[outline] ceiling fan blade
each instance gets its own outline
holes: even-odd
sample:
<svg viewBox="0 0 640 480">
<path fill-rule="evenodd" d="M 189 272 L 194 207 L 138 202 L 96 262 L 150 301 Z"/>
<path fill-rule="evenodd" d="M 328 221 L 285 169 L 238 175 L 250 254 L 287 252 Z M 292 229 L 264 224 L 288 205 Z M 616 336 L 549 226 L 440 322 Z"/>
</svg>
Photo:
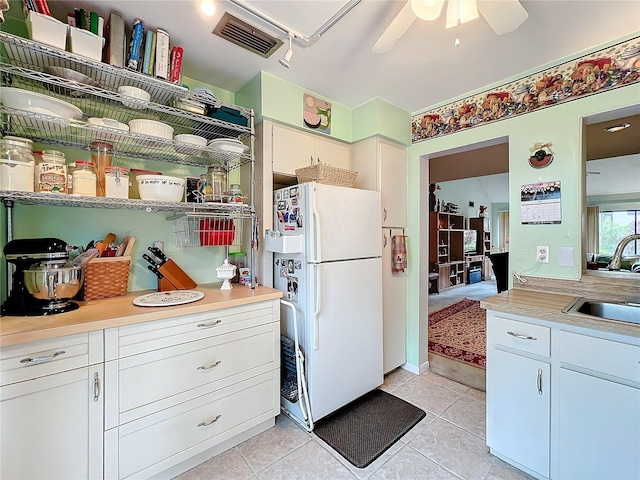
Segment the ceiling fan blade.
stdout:
<svg viewBox="0 0 640 480">
<path fill-rule="evenodd" d="M 498 35 L 501 35 L 515 31 L 528 17 L 528 13 L 518 0 L 502 0 L 498 1 L 492 0 L 478 0 L 477 7 L 480 12 L 487 22 Z"/>
<path fill-rule="evenodd" d="M 402 9 L 379 38 L 372 48 L 372 52 L 377 53 L 384 53 L 390 51 L 409 28 L 417 18 L 414 13 L 411 7 L 411 1 L 407 1 L 405 5 Z"/>
</svg>

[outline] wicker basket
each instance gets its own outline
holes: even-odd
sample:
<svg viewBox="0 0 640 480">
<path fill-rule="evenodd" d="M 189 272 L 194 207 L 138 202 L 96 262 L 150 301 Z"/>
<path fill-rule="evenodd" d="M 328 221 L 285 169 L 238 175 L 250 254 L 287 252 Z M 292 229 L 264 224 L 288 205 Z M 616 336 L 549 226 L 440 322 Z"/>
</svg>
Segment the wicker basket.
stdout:
<svg viewBox="0 0 640 480">
<path fill-rule="evenodd" d="M 131 257 L 107 257 L 95 258 L 86 265 L 84 275 L 84 293 L 83 300 L 91 300 L 108 298 L 126 295 L 127 291 Z"/>
<path fill-rule="evenodd" d="M 317 163 L 314 165 L 294 170 L 296 174 L 299 183 L 314 182 L 325 184 L 347 187 L 353 187 L 358 173 L 357 171 L 335 167 L 327 164 Z"/>
</svg>

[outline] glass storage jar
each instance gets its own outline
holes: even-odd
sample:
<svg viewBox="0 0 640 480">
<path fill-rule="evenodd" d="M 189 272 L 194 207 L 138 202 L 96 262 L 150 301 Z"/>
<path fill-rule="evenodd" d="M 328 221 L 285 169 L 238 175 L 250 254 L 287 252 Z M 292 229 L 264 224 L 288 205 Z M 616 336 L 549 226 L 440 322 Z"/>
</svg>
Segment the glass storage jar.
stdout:
<svg viewBox="0 0 640 480">
<path fill-rule="evenodd" d="M 74 162 L 70 162 L 72 163 L 67 164 L 67 194 L 73 194 L 73 171 L 74 171 L 76 167 L 76 163 Z"/>
<path fill-rule="evenodd" d="M 220 166 L 209 166 L 208 169 L 208 174 L 211 178 L 213 198 L 213 202 L 222 202 L 224 196 L 227 189 L 227 173 L 225 168 Z"/>
<path fill-rule="evenodd" d="M 109 198 L 129 198 L 129 172 L 126 167 L 114 166 L 112 165 L 105 168 L 105 196 Z"/>
<path fill-rule="evenodd" d="M 105 177 L 106 167 L 112 165 L 113 153 L 113 145 L 109 143 L 101 141 L 95 141 L 90 143 L 91 160 L 95 166 L 97 190 L 97 196 L 104 197 L 106 193 L 105 188 Z"/>
<path fill-rule="evenodd" d="M 46 192 L 67 193 L 67 167 L 64 153 L 54 150 L 43 150 L 40 154 L 41 160 L 35 164 L 35 190 L 38 192 Z"/>
<path fill-rule="evenodd" d="M 30 144 L 15 137 L 9 139 L 6 137 L 0 140 L 0 190 L 8 190 L 34 192 L 34 159 L 32 150 Z"/>
<path fill-rule="evenodd" d="M 233 203 L 242 203 L 243 201 L 243 197 L 240 185 L 238 184 L 231 184 L 229 188 L 229 191 L 227 192 L 228 202 Z"/>
<path fill-rule="evenodd" d="M 72 174 L 73 195 L 87 196 L 91 196 L 95 197 L 97 192 L 97 178 L 93 163 L 88 161 L 79 161 L 81 160 L 75 162 L 76 166 Z"/>
<path fill-rule="evenodd" d="M 205 173 L 206 174 L 201 174 L 198 183 L 198 202 L 202 202 L 211 201 L 213 192 L 212 187 L 211 180 L 209 175 Z"/>
</svg>

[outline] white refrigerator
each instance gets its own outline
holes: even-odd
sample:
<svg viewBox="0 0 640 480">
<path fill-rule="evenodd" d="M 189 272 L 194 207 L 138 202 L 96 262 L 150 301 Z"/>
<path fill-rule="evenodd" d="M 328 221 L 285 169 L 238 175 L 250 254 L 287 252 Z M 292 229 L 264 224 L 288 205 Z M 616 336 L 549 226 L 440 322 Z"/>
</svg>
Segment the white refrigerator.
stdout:
<svg viewBox="0 0 640 480">
<path fill-rule="evenodd" d="M 375 388 L 383 383 L 382 265 L 381 216 L 381 197 L 379 192 L 313 183 L 306 183 L 274 191 L 274 230 L 266 239 L 266 248 L 274 253 L 274 288 L 284 291 L 284 299 L 295 307 L 296 326 L 290 308 L 281 308 L 281 333 L 293 341 L 296 333 L 303 359 L 299 364 L 309 404 L 300 406 L 306 397 L 300 391 L 295 402 L 281 396 L 282 409 L 304 426 L 312 430 L 313 423 Z M 308 408 L 311 415 L 304 415 Z"/>
</svg>

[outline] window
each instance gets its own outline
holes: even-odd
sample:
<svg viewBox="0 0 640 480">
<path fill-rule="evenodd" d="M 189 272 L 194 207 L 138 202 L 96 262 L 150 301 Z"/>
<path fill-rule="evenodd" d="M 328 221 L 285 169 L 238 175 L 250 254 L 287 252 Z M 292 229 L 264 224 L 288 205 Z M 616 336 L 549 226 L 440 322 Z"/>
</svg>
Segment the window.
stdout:
<svg viewBox="0 0 640 480">
<path fill-rule="evenodd" d="M 600 254 L 611 255 L 614 253 L 616 247 L 623 238 L 632 234 L 640 233 L 640 210 L 623 210 L 619 211 L 600 211 L 599 234 L 599 248 Z M 640 254 L 640 241 L 636 240 L 628 244 L 623 251 L 623 256 L 632 256 Z"/>
</svg>

